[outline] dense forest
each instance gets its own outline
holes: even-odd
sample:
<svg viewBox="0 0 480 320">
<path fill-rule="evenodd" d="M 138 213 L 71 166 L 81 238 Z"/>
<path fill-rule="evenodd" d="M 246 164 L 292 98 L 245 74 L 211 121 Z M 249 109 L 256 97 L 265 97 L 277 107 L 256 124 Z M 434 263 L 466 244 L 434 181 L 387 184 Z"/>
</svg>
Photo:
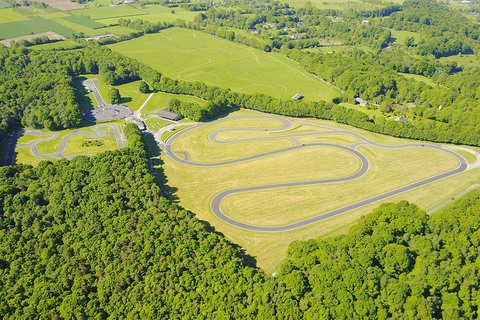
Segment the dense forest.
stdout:
<svg viewBox="0 0 480 320">
<path fill-rule="evenodd" d="M 0 168 L 0 316 L 5 319 L 47 318 L 236 319 L 309 319 L 327 318 L 358 319 L 380 319 L 406 317 L 418 319 L 457 319 L 478 317 L 479 254 L 480 194 L 475 192 L 445 213 L 430 216 L 407 202 L 384 204 L 365 217 L 348 234 L 333 238 L 292 243 L 276 277 L 267 277 L 259 270 L 247 264 L 238 249 L 190 213 L 158 195 L 159 189 L 149 171 L 146 153 L 140 132 L 135 125 L 128 125 L 125 130 L 129 143 L 129 148 L 92 157 L 78 157 L 73 160 L 45 161 L 36 167 L 21 165 Z"/>
</svg>

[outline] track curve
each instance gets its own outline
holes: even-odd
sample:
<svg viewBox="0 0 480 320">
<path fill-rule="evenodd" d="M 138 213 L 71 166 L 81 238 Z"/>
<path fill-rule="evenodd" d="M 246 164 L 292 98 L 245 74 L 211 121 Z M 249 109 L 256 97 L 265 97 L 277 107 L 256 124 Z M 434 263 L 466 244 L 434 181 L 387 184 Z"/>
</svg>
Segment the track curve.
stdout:
<svg viewBox="0 0 480 320">
<path fill-rule="evenodd" d="M 97 134 L 93 134 L 89 132 L 78 132 L 78 129 L 62 138 L 59 148 L 55 152 L 48 154 L 40 153 L 37 146 L 38 143 L 53 140 L 58 138 L 62 135 L 58 132 L 51 132 L 45 133 L 37 130 L 29 129 L 23 130 L 24 134 L 40 136 L 50 136 L 45 138 L 36 140 L 30 143 L 19 144 L 14 148 L 21 147 L 27 147 L 30 149 L 34 156 L 41 158 L 49 158 L 54 157 L 62 159 L 63 158 L 71 159 L 77 156 L 93 156 L 89 154 L 78 154 L 70 156 L 64 156 L 63 153 L 66 150 L 69 139 L 75 136 L 84 136 L 93 139 L 102 137 L 109 134 L 101 128 L 108 127 L 112 128 L 118 147 L 123 149 L 125 146 L 120 131 L 117 124 L 103 124 L 90 127 Z"/>
<path fill-rule="evenodd" d="M 165 144 L 160 145 L 166 154 L 175 161 L 188 165 L 202 167 L 213 167 L 233 164 L 311 146 L 326 146 L 339 148 L 355 154 L 361 161 L 362 165 L 359 171 L 350 176 L 338 178 L 285 183 L 239 188 L 227 190 L 215 195 L 211 203 L 211 209 L 216 216 L 223 221 L 236 227 L 252 231 L 265 232 L 282 232 L 294 230 L 339 214 L 347 212 L 390 197 L 425 185 L 467 170 L 467 161 L 460 155 L 439 145 L 412 143 L 400 145 L 384 145 L 369 140 L 358 133 L 347 130 L 339 129 L 311 123 L 264 115 L 247 115 L 230 117 L 196 125 L 174 134 Z M 233 219 L 224 214 L 221 209 L 221 202 L 228 196 L 236 193 L 256 191 L 279 188 L 294 187 L 349 181 L 360 178 L 369 171 L 369 160 L 355 148 L 360 145 L 368 145 L 388 149 L 395 149 L 413 147 L 423 147 L 435 149 L 445 152 L 456 158 L 460 163 L 457 168 L 434 176 L 378 195 L 313 217 L 282 226 L 259 226 L 243 223 Z M 187 156 L 184 160 L 179 158 L 174 154 L 183 152 L 172 152 L 173 142 L 186 132 L 211 123 L 245 117 L 267 118 L 281 121 L 282 127 L 270 129 L 222 129 L 212 132 L 209 136 L 209 140 L 214 143 L 229 143 L 255 141 L 271 139 L 288 138 L 295 142 L 295 146 L 264 153 L 216 163 L 201 163 L 189 161 Z M 216 141 L 218 134 L 228 131 L 281 131 L 292 128 L 293 123 L 306 124 L 324 128 L 330 130 L 315 133 L 289 134 L 255 138 L 240 139 L 225 141 Z M 329 134 L 333 133 L 353 135 L 363 141 L 354 143 L 348 147 L 330 143 L 316 143 L 300 144 L 296 137 Z"/>
</svg>

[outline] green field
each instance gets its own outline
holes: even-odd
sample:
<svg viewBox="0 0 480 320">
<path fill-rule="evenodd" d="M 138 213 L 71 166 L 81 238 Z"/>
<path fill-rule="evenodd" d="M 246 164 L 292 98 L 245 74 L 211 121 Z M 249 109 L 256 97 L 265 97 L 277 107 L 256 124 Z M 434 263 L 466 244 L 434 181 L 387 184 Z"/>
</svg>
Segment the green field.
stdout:
<svg viewBox="0 0 480 320">
<path fill-rule="evenodd" d="M 300 93 L 308 100 L 330 99 L 341 94 L 338 90 L 332 88 L 318 79 L 302 70 L 298 64 L 279 54 L 268 53 L 212 36 L 201 32 L 177 28 L 171 28 L 156 34 L 149 34 L 135 39 L 108 46 L 112 49 L 149 65 L 169 77 L 189 81 L 201 81 L 205 83 L 231 89 L 238 92 L 249 93 L 254 93 L 258 92 L 280 98 L 289 99 L 296 93 Z"/>
<path fill-rule="evenodd" d="M 142 115 L 145 116 L 151 115 L 161 110 L 167 110 L 169 101 L 174 98 L 186 102 L 191 102 L 202 105 L 206 104 L 206 101 L 203 100 L 194 96 L 183 95 L 166 93 L 162 92 L 155 92 L 155 93 L 142 110 Z"/>
<path fill-rule="evenodd" d="M 285 2 L 296 8 L 301 8 L 305 6 L 305 4 L 309 3 L 315 7 L 325 10 L 330 9 L 337 10 L 350 8 L 355 9 L 361 9 L 365 10 L 369 9 L 382 8 L 383 6 L 379 4 L 375 4 L 371 1 L 351 0 L 330 0 L 326 1 L 322 0 L 287 0 L 283 2 Z M 403 3 L 403 0 L 394 0 L 389 2 L 399 3 Z"/>
<path fill-rule="evenodd" d="M 77 16 L 83 17 L 95 20 L 99 19 L 116 18 L 135 16 L 147 15 L 147 13 L 138 9 L 134 6 L 130 5 L 122 5 L 124 6 L 111 7 L 107 6 L 103 7 L 98 7 L 76 10 L 70 12 Z"/>
<path fill-rule="evenodd" d="M 79 25 L 85 26 L 93 29 L 98 28 L 105 27 L 105 25 L 96 21 L 82 17 L 73 15 L 74 16 L 68 16 L 63 18 L 63 19 Z"/>
<path fill-rule="evenodd" d="M 480 59 L 476 56 L 473 54 L 461 54 L 453 56 L 439 58 L 441 62 L 456 62 L 459 66 L 464 67 L 480 67 Z"/>
<path fill-rule="evenodd" d="M 404 77 L 409 79 L 413 79 L 420 82 L 423 82 L 433 87 L 435 87 L 439 85 L 430 79 L 424 76 L 420 75 L 404 73 L 400 73 L 400 72 L 398 73 L 404 76 Z"/>
<path fill-rule="evenodd" d="M 24 16 L 15 12 L 13 8 L 8 8 L 6 9 L 0 9 L 0 29 L 2 29 L 5 27 L 1 24 L 6 23 L 20 21 L 29 20 Z"/>
<path fill-rule="evenodd" d="M 156 118 L 150 118 L 144 121 L 148 127 L 150 131 L 151 129 L 152 131 L 160 129 L 168 125 L 172 124 L 173 123 L 162 119 Z"/>
<path fill-rule="evenodd" d="M 179 7 L 175 8 L 171 8 L 159 5 L 149 4 L 137 9 L 141 11 L 142 16 L 129 18 L 132 20 L 140 19 L 154 23 L 163 22 L 173 22 L 177 20 L 185 20 L 186 22 L 193 21 L 194 17 L 200 13 L 189 11 Z M 100 19 L 97 21 L 107 24 L 117 24 L 119 17 L 110 17 L 108 18 Z M 112 12 L 116 12 L 116 8 L 111 8 Z M 174 9 L 175 13 L 170 12 Z"/>
<path fill-rule="evenodd" d="M 407 37 L 412 37 L 415 39 L 415 43 L 418 43 L 420 40 L 420 35 L 418 32 L 414 32 L 395 30 L 389 29 L 391 33 L 394 40 L 394 44 L 400 45 L 404 45 Z"/>
<path fill-rule="evenodd" d="M 162 156 L 168 186 L 176 189 L 175 196 L 183 207 L 196 213 L 200 219 L 207 221 L 231 240 L 240 245 L 257 260 L 257 265 L 269 272 L 273 272 L 285 255 L 288 245 L 295 240 L 323 237 L 343 233 L 361 217 L 379 203 L 373 204 L 293 231 L 275 234 L 252 232 L 236 228 L 221 221 L 212 214 L 209 201 L 219 192 L 238 187 L 346 176 L 359 169 L 359 160 L 351 154 L 335 148 L 325 147 L 312 147 L 231 165 L 211 168 L 186 166 L 175 162 L 166 156 Z M 370 197 L 457 167 L 458 161 L 445 153 L 437 150 L 419 147 L 411 147 L 404 149 L 385 149 L 366 145 L 357 147 L 370 161 L 370 170 L 366 175 L 356 180 L 341 183 L 284 189 L 265 190 L 260 192 L 239 193 L 228 197 L 222 202 L 222 208 L 232 218 L 257 225 L 280 225 L 307 218 L 338 207 Z M 188 132 L 174 142 L 173 150 L 187 152 L 190 160 L 204 163 L 221 161 L 283 148 L 294 144 L 287 139 L 278 139 L 220 145 L 208 141 L 208 134 L 222 128 L 274 128 L 282 125 L 277 120 L 240 118 L 214 123 Z M 411 200 L 426 209 L 432 208 L 455 195 L 471 184 L 480 182 L 480 167 L 393 197 L 387 201 Z M 371 140 L 379 143 L 393 145 L 409 143 L 409 141 L 371 133 L 327 121 L 310 119 L 306 121 L 350 130 L 361 134 Z M 327 142 L 348 146 L 360 140 L 352 135 L 334 133 L 320 136 L 299 137 L 300 143 Z M 217 136 L 219 140 L 269 136 L 281 134 L 272 132 L 241 132 L 229 131 Z M 299 124 L 288 131 L 292 133 L 304 133 L 319 129 L 312 126 Z M 251 111 L 242 110 L 231 115 L 259 114 Z M 466 157 L 469 162 L 474 160 L 471 155 Z"/>
<path fill-rule="evenodd" d="M 55 21 L 45 19 L 39 16 L 30 16 L 28 20 L 19 21 L 4 23 L 0 24 L 0 38 L 5 39 L 22 36 L 30 34 L 51 31 L 55 32 L 63 36 L 68 37 L 72 35 L 75 31 L 62 25 Z"/>
</svg>

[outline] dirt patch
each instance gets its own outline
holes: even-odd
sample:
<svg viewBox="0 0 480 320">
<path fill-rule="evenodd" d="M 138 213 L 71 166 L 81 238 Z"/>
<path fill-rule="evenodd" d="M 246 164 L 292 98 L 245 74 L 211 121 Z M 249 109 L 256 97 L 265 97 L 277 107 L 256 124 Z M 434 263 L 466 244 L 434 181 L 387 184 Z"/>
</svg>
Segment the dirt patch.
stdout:
<svg viewBox="0 0 480 320">
<path fill-rule="evenodd" d="M 23 39 L 24 40 L 28 40 L 28 41 L 39 37 L 46 36 L 51 40 L 65 40 L 65 37 L 62 36 L 54 32 L 42 32 L 44 33 L 40 33 L 23 36 L 1 40 L 0 43 L 6 46 L 10 46 L 10 42 L 13 41 L 17 42 L 18 41 Z"/>
<path fill-rule="evenodd" d="M 64 11 L 74 10 L 79 9 L 83 9 L 84 7 L 76 3 L 72 2 L 69 0 L 32 0 L 38 2 L 42 2 L 46 4 L 51 7 Z"/>
</svg>

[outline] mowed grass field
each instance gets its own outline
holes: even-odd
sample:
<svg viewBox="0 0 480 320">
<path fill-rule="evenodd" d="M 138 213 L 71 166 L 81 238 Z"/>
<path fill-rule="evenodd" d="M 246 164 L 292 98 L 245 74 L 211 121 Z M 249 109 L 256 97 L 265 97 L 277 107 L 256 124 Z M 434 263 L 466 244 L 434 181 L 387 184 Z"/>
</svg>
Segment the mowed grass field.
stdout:
<svg viewBox="0 0 480 320">
<path fill-rule="evenodd" d="M 268 53 L 197 31 L 175 28 L 171 28 L 156 34 L 150 34 L 134 39 L 108 46 L 114 50 L 145 63 L 169 77 L 189 81 L 201 81 L 208 84 L 226 88 L 230 88 L 234 91 L 252 94 L 258 92 L 284 99 L 290 99 L 295 93 L 301 93 L 305 100 L 313 100 L 330 99 L 341 94 L 338 90 L 331 87 L 320 80 L 302 70 L 298 64 L 279 54 Z"/>
<path fill-rule="evenodd" d="M 163 167 L 169 186 L 175 189 L 174 197 L 179 199 L 181 205 L 196 214 L 201 219 L 207 221 L 231 240 L 237 243 L 256 259 L 259 266 L 269 273 L 273 272 L 285 255 L 288 246 L 292 241 L 329 236 L 344 233 L 364 215 L 380 203 L 370 205 L 293 231 L 280 233 L 263 233 L 247 231 L 230 226 L 214 216 L 210 208 L 210 203 L 214 196 L 222 191 L 240 187 L 347 176 L 357 171 L 360 166 L 360 160 L 352 154 L 334 147 L 310 147 L 241 163 L 213 168 L 201 168 L 179 164 L 163 155 Z M 285 224 L 304 219 L 399 187 L 457 167 L 459 161 L 443 152 L 429 148 L 413 147 L 402 149 L 385 149 L 364 145 L 357 148 L 368 158 L 371 167 L 368 173 L 359 179 L 347 182 L 326 185 L 268 190 L 235 194 L 228 197 L 222 202 L 222 209 L 232 218 L 252 224 L 269 226 Z M 215 162 L 283 148 L 294 144 L 287 139 L 277 139 L 258 142 L 249 142 L 221 145 L 208 142 L 208 134 L 220 128 L 277 128 L 281 126 L 279 121 L 268 119 L 242 118 L 219 122 L 196 129 L 177 139 L 172 150 L 188 152 L 190 161 Z M 452 197 L 473 183 L 480 183 L 480 167 L 388 199 L 387 201 L 409 200 L 428 210 Z M 326 121 L 310 119 L 311 122 L 346 129 L 360 133 L 372 141 L 392 145 L 404 144 L 410 141 L 375 134 Z M 354 136 L 336 133 L 322 136 L 313 136 L 298 138 L 302 143 L 329 142 L 348 146 L 360 140 Z M 252 137 L 255 133 L 230 131 L 217 136 L 218 141 Z M 316 128 L 312 126 L 299 125 L 289 132 L 310 132 Z M 242 110 L 231 115 L 258 114 L 251 111 Z M 258 132 L 259 137 L 275 133 Z"/>
</svg>

